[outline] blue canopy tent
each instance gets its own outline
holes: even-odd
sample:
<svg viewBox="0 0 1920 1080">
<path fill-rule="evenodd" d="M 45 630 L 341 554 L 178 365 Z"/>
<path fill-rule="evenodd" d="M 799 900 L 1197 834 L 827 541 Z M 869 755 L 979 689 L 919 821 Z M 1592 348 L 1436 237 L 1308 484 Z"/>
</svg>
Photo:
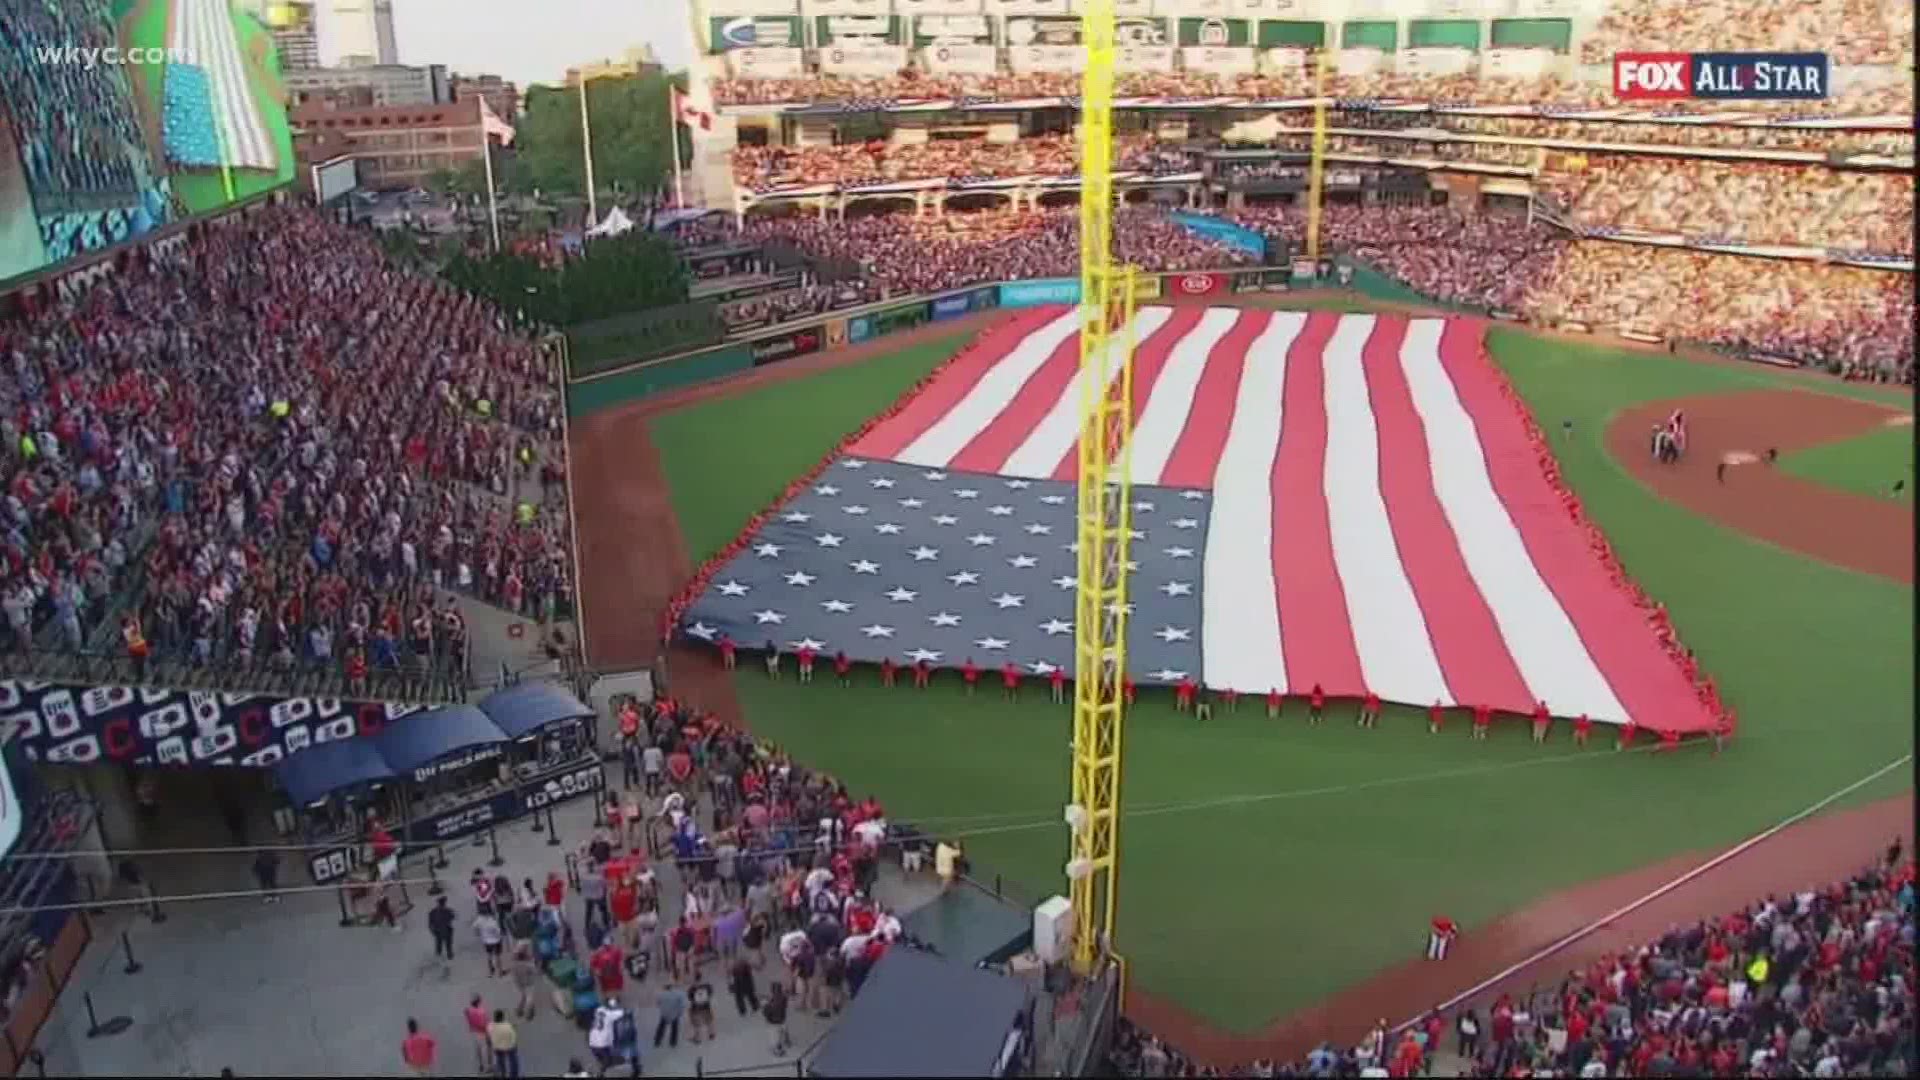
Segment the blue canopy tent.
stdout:
<svg viewBox="0 0 1920 1080">
<path fill-rule="evenodd" d="M 371 739 L 353 737 L 318 744 L 284 758 L 276 768 L 277 781 L 296 807 L 308 806 L 342 790 L 361 784 L 393 780 L 397 776 Z"/>
<path fill-rule="evenodd" d="M 1010 1036 L 1018 1027 L 1028 1037 L 1022 1018 L 1028 1003 L 1028 988 L 1020 981 L 898 945 L 889 949 L 846 1010 L 845 1016 L 829 1031 L 807 1065 L 807 1076 L 823 1078 L 882 1077 L 998 1077 L 1006 1074 Z"/>
<path fill-rule="evenodd" d="M 382 757 L 395 774 L 403 776 L 457 752 L 507 741 L 508 737 L 485 713 L 471 705 L 459 704 L 413 713 L 396 721 L 371 739 Z"/>
<path fill-rule="evenodd" d="M 591 718 L 595 711 L 561 687 L 548 682 L 527 682 L 494 692 L 478 703 L 478 709 L 488 717 L 508 739 L 519 739 L 555 722 Z"/>
</svg>

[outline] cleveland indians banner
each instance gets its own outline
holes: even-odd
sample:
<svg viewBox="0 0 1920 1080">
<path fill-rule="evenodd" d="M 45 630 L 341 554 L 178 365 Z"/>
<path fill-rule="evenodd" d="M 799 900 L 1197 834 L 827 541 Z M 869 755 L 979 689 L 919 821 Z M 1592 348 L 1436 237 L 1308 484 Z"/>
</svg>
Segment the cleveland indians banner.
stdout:
<svg viewBox="0 0 1920 1080">
<path fill-rule="evenodd" d="M 0 679 L 0 738 L 17 742 L 29 760 L 77 765 L 106 760 L 143 765 L 222 765 L 266 767 L 308 746 L 380 731 L 386 723 L 419 710 L 420 706 L 298 697 L 294 698 L 112 686 L 87 687 Z"/>
</svg>

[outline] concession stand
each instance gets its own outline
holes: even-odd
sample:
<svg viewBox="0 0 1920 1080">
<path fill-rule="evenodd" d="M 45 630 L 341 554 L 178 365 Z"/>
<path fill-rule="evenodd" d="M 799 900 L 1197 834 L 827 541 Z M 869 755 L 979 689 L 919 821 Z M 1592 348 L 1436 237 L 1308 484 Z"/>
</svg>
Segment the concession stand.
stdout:
<svg viewBox="0 0 1920 1080">
<path fill-rule="evenodd" d="M 552 807 L 581 795 L 594 796 L 606 785 L 594 729 L 595 712 L 576 697 L 553 683 L 531 682 L 504 688 L 483 699 L 477 706 L 507 738 L 506 771 L 518 798 L 517 806 L 511 798 L 498 808 L 502 818 L 547 813 L 544 825 L 536 816 L 532 830 L 548 832 L 550 845 L 561 843 L 553 830 Z"/>
<path fill-rule="evenodd" d="M 503 760 L 508 741 L 506 735 L 477 707 L 463 703 L 411 714 L 396 721 L 371 739 L 405 790 L 404 849 L 411 851 L 465 837 L 516 815 L 512 812 L 500 813 L 499 800 L 513 788 Z"/>
<path fill-rule="evenodd" d="M 351 737 L 315 745 L 284 758 L 275 768 L 276 781 L 292 807 L 276 815 L 282 836 L 295 836 L 309 848 L 303 859 L 309 876 L 315 885 L 341 882 L 360 867 L 371 823 L 400 820 L 404 812 L 403 791 L 372 739 Z"/>
</svg>

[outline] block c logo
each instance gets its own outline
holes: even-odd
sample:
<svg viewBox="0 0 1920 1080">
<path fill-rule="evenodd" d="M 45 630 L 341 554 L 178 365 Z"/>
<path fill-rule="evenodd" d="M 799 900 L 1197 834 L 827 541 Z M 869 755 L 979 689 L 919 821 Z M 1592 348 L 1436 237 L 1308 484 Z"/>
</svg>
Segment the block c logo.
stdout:
<svg viewBox="0 0 1920 1080">
<path fill-rule="evenodd" d="M 1644 99 L 1682 99 L 1690 96 L 1689 79 L 1691 55 L 1683 53 L 1623 53 L 1616 55 L 1614 62 L 1614 92 L 1616 97 L 1627 100 Z"/>
</svg>

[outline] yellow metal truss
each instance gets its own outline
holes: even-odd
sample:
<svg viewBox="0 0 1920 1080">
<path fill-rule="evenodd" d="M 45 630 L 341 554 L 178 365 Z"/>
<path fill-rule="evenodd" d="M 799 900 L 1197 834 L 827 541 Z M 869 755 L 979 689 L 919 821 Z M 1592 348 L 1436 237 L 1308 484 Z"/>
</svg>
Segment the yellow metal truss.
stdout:
<svg viewBox="0 0 1920 1080">
<path fill-rule="evenodd" d="M 1091 973 L 1103 952 L 1113 949 L 1116 903 L 1128 595 L 1134 284 L 1134 268 L 1115 265 L 1112 254 L 1112 108 L 1116 48 L 1113 0 L 1084 0 L 1082 27 L 1085 61 L 1081 107 L 1081 181 L 1080 430 L 1078 476 L 1078 576 L 1072 758 L 1072 803 L 1086 814 L 1073 830 L 1069 874 L 1075 928 L 1073 966 L 1081 974 Z"/>
<path fill-rule="evenodd" d="M 1317 262 L 1321 253 L 1320 236 L 1324 166 L 1328 123 L 1327 98 L 1325 94 L 1325 84 L 1331 63 L 1332 51 L 1324 48 L 1317 50 L 1314 93 L 1315 101 L 1312 133 L 1308 199 L 1307 256 Z"/>
</svg>

